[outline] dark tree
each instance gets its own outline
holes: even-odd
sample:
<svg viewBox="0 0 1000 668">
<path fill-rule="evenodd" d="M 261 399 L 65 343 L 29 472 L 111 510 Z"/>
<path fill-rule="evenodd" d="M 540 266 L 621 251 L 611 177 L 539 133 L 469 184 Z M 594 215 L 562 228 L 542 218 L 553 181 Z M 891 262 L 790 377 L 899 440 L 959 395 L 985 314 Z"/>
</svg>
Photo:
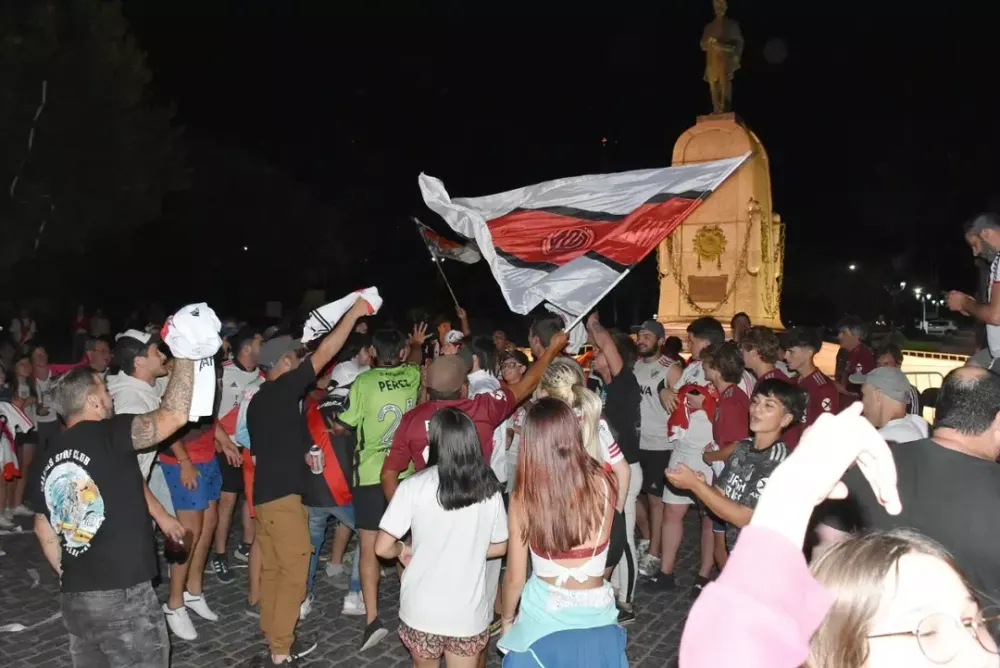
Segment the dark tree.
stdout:
<svg viewBox="0 0 1000 668">
<path fill-rule="evenodd" d="M 173 125 L 173 109 L 152 102 L 149 92 L 150 75 L 145 58 L 130 33 L 119 2 L 92 0 L 13 2 L 0 3 L 0 183 L 1 271 L 38 254 L 50 255 L 85 251 L 97 241 L 124 227 L 134 227 L 158 218 L 165 193 L 187 186 L 180 129 Z M 36 119 L 44 81 L 47 88 L 47 101 Z M 28 136 L 34 126 L 33 147 L 28 151 Z M 15 176 L 19 178 L 12 197 L 9 189 Z"/>
</svg>

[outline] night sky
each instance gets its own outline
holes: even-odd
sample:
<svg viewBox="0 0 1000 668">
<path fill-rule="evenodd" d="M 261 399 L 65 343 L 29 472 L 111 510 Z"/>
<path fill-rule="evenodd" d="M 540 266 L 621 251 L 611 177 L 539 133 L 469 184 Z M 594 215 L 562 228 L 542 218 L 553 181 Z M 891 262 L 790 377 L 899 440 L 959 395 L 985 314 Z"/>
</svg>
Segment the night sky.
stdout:
<svg viewBox="0 0 1000 668">
<path fill-rule="evenodd" d="M 437 2 L 390 11 L 333 8 L 343 3 L 125 0 L 125 12 L 148 55 L 156 97 L 175 102 L 189 138 L 207 138 L 248 151 L 350 213 L 352 259 L 364 258 L 348 274 L 359 284 L 370 281 L 405 301 L 437 308 L 448 302 L 407 216 L 416 214 L 443 232 L 446 226 L 422 206 L 415 179 L 420 170 L 441 178 L 454 196 L 481 195 L 560 176 L 668 165 L 675 138 L 711 108 L 698 39 L 712 12 L 710 0 L 638 4 L 493 4 Z M 961 234 L 962 220 L 998 203 L 995 52 L 988 15 L 959 13 L 932 2 L 926 10 L 895 2 L 907 15 L 893 18 L 890 6 L 874 16 L 866 3 L 821 3 L 732 0 L 728 15 L 740 22 L 747 45 L 734 90 L 734 108 L 769 151 L 775 207 L 787 225 L 785 321 L 829 322 L 848 310 L 871 318 L 886 307 L 879 285 L 903 280 L 933 288 L 974 290 L 975 271 Z M 484 317 L 507 312 L 484 263 L 470 267 L 446 265 L 470 310 Z M 657 293 L 654 259 L 650 259 L 617 293 L 620 319 L 651 316 Z M 257 262 L 285 250 L 250 248 Z M 253 238 L 252 228 L 233 235 L 234 248 Z M 356 285 L 326 285 L 334 297 Z M 853 261 L 861 270 L 850 276 L 845 268 Z M 847 303 L 846 293 L 868 297 Z"/>
</svg>

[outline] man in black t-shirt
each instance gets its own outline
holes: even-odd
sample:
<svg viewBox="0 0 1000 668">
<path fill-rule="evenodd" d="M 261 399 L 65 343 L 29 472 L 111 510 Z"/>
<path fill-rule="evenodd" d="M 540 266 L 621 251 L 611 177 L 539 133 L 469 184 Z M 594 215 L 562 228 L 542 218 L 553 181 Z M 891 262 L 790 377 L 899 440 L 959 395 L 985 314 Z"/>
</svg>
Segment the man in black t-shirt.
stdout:
<svg viewBox="0 0 1000 668">
<path fill-rule="evenodd" d="M 624 624 L 633 621 L 635 617 L 632 600 L 638 575 L 635 542 L 635 510 L 637 497 L 642 487 L 643 476 L 639 460 L 639 441 L 641 389 L 632 369 L 637 357 L 636 345 L 630 337 L 621 333 L 612 334 L 602 326 L 595 311 L 587 320 L 587 328 L 590 340 L 594 347 L 593 369 L 602 380 L 605 397 L 604 416 L 632 472 L 624 506 L 627 547 L 612 576 L 612 581 L 619 583 L 619 622 Z"/>
<path fill-rule="evenodd" d="M 345 343 L 358 318 L 367 315 L 370 307 L 360 298 L 321 343 L 305 364 L 299 362 L 299 344 L 290 337 L 277 337 L 266 342 L 261 348 L 258 365 L 267 369 L 267 379 L 251 400 L 247 410 L 247 423 L 255 466 L 254 495 L 256 541 L 260 544 L 262 559 L 260 626 L 271 648 L 264 665 L 278 665 L 306 655 L 317 647 L 314 641 L 295 637 L 295 628 L 306 593 L 306 584 L 312 547 L 306 509 L 302 502 L 310 472 L 306 458 L 312 443 L 301 407 L 303 399 L 318 375 Z"/>
<path fill-rule="evenodd" d="M 895 461 L 902 512 L 898 515 L 887 514 L 858 468 L 849 469 L 843 480 L 849 491 L 848 500 L 822 503 L 816 511 L 822 541 L 819 550 L 827 549 L 844 532 L 863 528 L 882 529 L 908 526 L 941 543 L 953 556 L 976 590 L 992 600 L 1000 600 L 1000 512 L 1000 466 L 996 462 L 1000 452 L 1000 378 L 980 368 L 962 367 L 951 372 L 942 383 L 936 406 L 936 419 L 932 438 L 889 445 Z"/>
<path fill-rule="evenodd" d="M 146 414 L 114 416 L 113 403 L 101 376 L 88 367 L 77 367 L 64 374 L 54 389 L 54 400 L 67 426 L 40 456 L 29 481 L 30 504 L 35 512 L 35 530 L 44 554 L 61 581 L 61 606 L 63 621 L 70 635 L 70 649 L 74 665 L 168 667 L 169 639 L 163 612 L 151 582 L 158 572 L 150 514 L 169 537 L 184 540 L 184 528 L 162 508 L 144 485 L 135 451 L 154 447 L 188 422 L 194 377 L 194 361 L 177 359 L 159 409 Z"/>
</svg>

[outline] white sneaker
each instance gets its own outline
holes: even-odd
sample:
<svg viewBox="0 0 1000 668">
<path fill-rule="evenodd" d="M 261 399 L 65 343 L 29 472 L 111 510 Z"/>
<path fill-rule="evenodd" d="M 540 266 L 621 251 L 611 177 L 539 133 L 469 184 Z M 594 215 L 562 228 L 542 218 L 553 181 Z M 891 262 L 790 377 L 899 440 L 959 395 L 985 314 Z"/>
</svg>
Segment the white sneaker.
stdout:
<svg viewBox="0 0 1000 668">
<path fill-rule="evenodd" d="M 312 603 L 315 595 L 309 594 L 305 599 L 300 605 L 299 619 L 301 620 L 306 618 L 310 613 L 312 609 Z"/>
<path fill-rule="evenodd" d="M 0 530 L 15 531 L 13 532 L 21 531 L 21 527 L 5 514 L 0 514 Z"/>
<path fill-rule="evenodd" d="M 327 563 L 325 570 L 327 576 L 331 578 L 340 576 L 344 574 L 344 564 L 339 564 Z"/>
<path fill-rule="evenodd" d="M 345 596 L 342 611 L 342 615 L 358 616 L 362 616 L 366 615 L 366 607 L 361 592 L 350 592 Z"/>
<path fill-rule="evenodd" d="M 661 558 L 647 554 L 646 556 L 640 564 L 639 571 L 643 576 L 652 576 L 660 572 Z"/>
<path fill-rule="evenodd" d="M 183 595 L 184 599 L 184 606 L 193 611 L 200 617 L 209 621 L 218 621 L 219 617 L 209 608 L 203 594 L 200 596 L 194 596 L 185 591 Z"/>
<path fill-rule="evenodd" d="M 196 640 L 198 635 L 189 616 L 186 608 L 182 607 L 176 610 L 171 610 L 165 602 L 162 607 L 170 631 L 176 636 L 182 639 L 190 641 Z"/>
<path fill-rule="evenodd" d="M 23 504 L 13 509 L 12 514 L 17 517 L 32 517 L 36 514 L 34 512 Z"/>
</svg>

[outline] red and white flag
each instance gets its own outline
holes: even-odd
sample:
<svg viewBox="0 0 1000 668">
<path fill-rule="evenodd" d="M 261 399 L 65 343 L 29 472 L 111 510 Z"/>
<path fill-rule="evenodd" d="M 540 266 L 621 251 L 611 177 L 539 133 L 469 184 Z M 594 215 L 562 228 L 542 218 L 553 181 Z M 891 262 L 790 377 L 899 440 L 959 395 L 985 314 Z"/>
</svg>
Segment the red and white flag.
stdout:
<svg viewBox="0 0 1000 668">
<path fill-rule="evenodd" d="M 468 264 L 474 264 L 481 259 L 480 253 L 470 244 L 461 244 L 448 239 L 437 233 L 422 223 L 417 218 L 413 218 L 420 234 L 433 258 L 438 259 L 449 259 Z"/>
<path fill-rule="evenodd" d="M 486 259 L 511 310 L 524 315 L 545 301 L 576 317 L 589 312 L 629 271 L 665 238 L 747 159 L 748 154 L 736 158 L 665 168 L 563 178 L 484 197 L 451 199 L 440 180 L 422 173 L 418 180 L 425 203 L 461 235 L 475 240 L 480 252 Z"/>
</svg>

